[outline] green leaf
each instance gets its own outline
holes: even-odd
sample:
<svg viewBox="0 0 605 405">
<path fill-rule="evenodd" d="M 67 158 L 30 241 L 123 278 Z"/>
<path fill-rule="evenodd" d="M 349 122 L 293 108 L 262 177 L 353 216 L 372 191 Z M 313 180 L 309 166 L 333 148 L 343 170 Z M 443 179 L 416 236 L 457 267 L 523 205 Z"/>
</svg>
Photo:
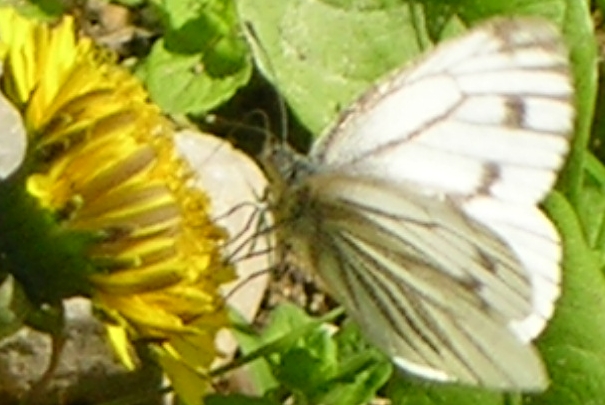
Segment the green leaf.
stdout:
<svg viewBox="0 0 605 405">
<path fill-rule="evenodd" d="M 566 167 L 559 179 L 559 187 L 568 197 L 573 205 L 577 206 L 583 186 L 584 159 L 591 134 L 591 127 L 593 123 L 596 96 L 597 92 L 597 66 L 598 60 L 591 16 L 587 1 L 581 1 L 568 0 L 563 27 L 564 36 L 570 51 L 576 96 L 576 113 L 577 117 L 573 143 L 567 162 Z"/>
<path fill-rule="evenodd" d="M 360 333 L 358 327 L 351 322 L 346 322 L 336 334 L 334 338 L 338 346 L 338 370 L 336 375 L 325 383 L 330 387 L 315 403 L 319 403 L 334 405 L 365 404 L 375 397 L 377 392 L 388 380 L 392 373 L 393 367 L 389 360 L 377 349 L 367 343 Z"/>
<path fill-rule="evenodd" d="M 263 334 L 254 338 L 251 333 L 235 332 L 242 345 L 244 353 L 265 352 L 265 366 L 275 377 L 273 388 L 263 390 L 266 397 L 281 397 L 293 395 L 296 403 L 335 405 L 352 405 L 366 403 L 376 395 L 376 391 L 387 381 L 392 369 L 390 362 L 376 349 L 369 346 L 358 333 L 352 334 L 350 325 L 333 334 L 321 320 L 331 319 L 335 315 L 314 319 L 308 316 L 299 308 L 290 304 L 284 304 L 275 309 Z M 254 366 L 260 360 L 248 365 Z"/>
<path fill-rule="evenodd" d="M 296 391 L 301 391 L 312 397 L 314 389 L 328 376 L 334 376 L 336 369 L 336 360 L 334 355 L 335 347 L 330 348 L 331 353 L 324 357 L 313 352 L 318 352 L 317 347 L 308 347 L 293 348 L 282 355 L 280 361 L 276 366 L 276 376 L 285 386 Z M 329 342 L 329 337 L 325 336 L 326 342 Z"/>
<path fill-rule="evenodd" d="M 602 252 L 605 247 L 605 167 L 593 154 L 587 154 L 584 161 L 585 167 L 584 182 L 584 186 L 577 205 L 576 210 L 589 246 Z"/>
<path fill-rule="evenodd" d="M 590 403 L 597 399 L 605 398 L 605 346 L 602 341 L 605 334 L 605 281 L 601 269 L 601 253 L 592 249 L 585 240 L 581 224 L 569 202 L 561 193 L 552 193 L 545 204 L 562 235 L 565 251 L 562 295 L 557 304 L 555 315 L 550 322 L 546 331 L 539 339 L 537 343 L 548 367 L 552 382 L 549 390 L 542 395 L 534 397 L 527 401 L 528 404 L 556 404 L 577 405 Z"/>
<path fill-rule="evenodd" d="M 261 334 L 257 334 L 248 328 L 240 327 L 233 331 L 243 354 L 248 355 L 257 352 L 267 358 L 259 358 L 248 364 L 253 385 L 258 392 L 263 395 L 279 387 L 279 383 L 273 374 L 273 370 L 266 359 L 274 352 L 284 353 L 291 348 L 307 329 L 302 327 L 313 320 L 302 310 L 294 305 L 288 304 L 283 304 L 273 310 L 268 324 Z"/>
<path fill-rule="evenodd" d="M 362 2 L 326 2 L 307 0 L 243 0 L 238 3 L 241 19 L 253 29 L 251 42 L 254 46 L 256 60 L 264 73 L 282 93 L 302 124 L 316 135 L 348 104 L 378 77 L 387 71 L 399 66 L 402 62 L 419 53 L 419 42 L 425 42 L 425 38 L 415 40 L 416 34 L 410 21 L 409 7 L 406 3 L 370 1 Z M 393 46 L 394 37 L 400 46 Z"/>
<path fill-rule="evenodd" d="M 561 26 L 566 16 L 566 0 L 462 0 L 446 2 L 431 0 L 420 1 L 394 0 L 343 0 L 337 1 L 293 0 L 243 0 L 238 2 L 241 19 L 251 28 L 248 36 L 254 50 L 254 57 L 264 73 L 280 90 L 296 116 L 313 134 L 318 135 L 350 103 L 384 74 L 410 61 L 436 42 L 461 32 L 465 23 L 474 24 L 490 17 L 505 14 L 524 14 L 539 15 L 550 19 Z"/>
<path fill-rule="evenodd" d="M 400 405 L 448 405 L 452 404 L 461 405 L 474 405 L 478 404 L 485 405 L 512 405 L 503 394 L 478 388 L 458 386 L 449 384 L 442 385 L 416 379 L 406 378 L 393 379 L 387 387 L 388 398 L 395 404 Z"/>
<path fill-rule="evenodd" d="M 326 328 L 319 328 L 297 341 L 296 345 L 282 353 L 278 360 L 274 362 L 275 375 L 281 383 L 292 391 L 300 403 L 332 405 L 353 405 L 366 403 L 376 395 L 376 391 L 387 381 L 391 370 L 391 364 L 374 348 L 370 348 L 360 336 L 356 334 L 356 350 L 350 350 L 352 341 L 349 331 L 341 332 L 349 336 L 343 340 L 340 332 L 333 336 Z M 341 344 L 345 345 L 345 350 L 341 351 Z"/>
<path fill-rule="evenodd" d="M 458 4 L 457 11 L 467 22 L 477 22 L 493 16 L 504 15 L 510 16 L 529 15 L 540 16 L 550 20 L 561 26 L 564 22 L 568 8 L 573 5 L 570 0 L 466 0 L 457 1 Z"/>
<path fill-rule="evenodd" d="M 166 112 L 174 114 L 202 114 L 216 107 L 233 96 L 237 89 L 247 83 L 251 74 L 251 64 L 245 42 L 241 39 L 233 1 L 229 0 L 202 0 L 195 2 L 184 0 L 166 0 L 162 3 L 166 16 L 167 30 L 164 38 L 156 42 L 142 69 L 138 72 L 145 82 L 152 97 Z"/>
</svg>

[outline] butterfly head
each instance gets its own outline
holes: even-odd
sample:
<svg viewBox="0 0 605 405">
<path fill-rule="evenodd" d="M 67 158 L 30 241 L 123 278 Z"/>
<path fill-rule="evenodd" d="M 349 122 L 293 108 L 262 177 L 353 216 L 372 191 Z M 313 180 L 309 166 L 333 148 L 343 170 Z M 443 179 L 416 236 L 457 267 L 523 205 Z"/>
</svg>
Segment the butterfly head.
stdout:
<svg viewBox="0 0 605 405">
<path fill-rule="evenodd" d="M 287 144 L 281 142 L 279 143 L 270 143 L 266 145 L 261 153 L 257 158 L 258 161 L 269 181 L 271 189 L 271 193 L 279 195 L 287 188 L 292 187 L 293 184 L 300 183 L 300 180 L 305 178 L 315 171 L 308 157 L 299 153 Z"/>
</svg>

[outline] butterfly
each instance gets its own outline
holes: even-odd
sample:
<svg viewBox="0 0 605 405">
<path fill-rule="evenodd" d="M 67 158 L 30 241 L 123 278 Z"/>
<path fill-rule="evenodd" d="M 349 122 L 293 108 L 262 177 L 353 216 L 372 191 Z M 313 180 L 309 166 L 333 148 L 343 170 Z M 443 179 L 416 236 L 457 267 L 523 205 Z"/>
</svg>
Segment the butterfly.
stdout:
<svg viewBox="0 0 605 405">
<path fill-rule="evenodd" d="M 561 240 L 554 226 L 537 205 L 552 188 L 569 147 L 575 113 L 568 55 L 558 30 L 545 20 L 524 17 L 493 19 L 455 39 L 439 45 L 419 61 L 392 74 L 362 96 L 342 113 L 335 123 L 304 156 L 286 148 L 274 149 L 263 164 L 271 183 L 269 201 L 276 223 L 276 239 L 302 266 L 312 271 L 358 324 L 368 340 L 387 354 L 398 367 L 412 374 L 430 379 L 506 390 L 539 391 L 548 386 L 548 375 L 532 340 L 544 329 L 560 291 Z"/>
</svg>

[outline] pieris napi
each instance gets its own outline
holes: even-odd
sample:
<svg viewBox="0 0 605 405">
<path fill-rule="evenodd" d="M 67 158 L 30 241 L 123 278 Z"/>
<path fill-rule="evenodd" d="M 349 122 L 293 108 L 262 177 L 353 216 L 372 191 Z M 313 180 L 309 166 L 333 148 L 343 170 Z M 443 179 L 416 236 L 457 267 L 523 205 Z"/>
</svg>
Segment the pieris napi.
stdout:
<svg viewBox="0 0 605 405">
<path fill-rule="evenodd" d="M 553 185 L 568 149 L 574 121 L 573 93 L 567 52 L 557 29 L 539 18 L 494 19 L 451 41 L 441 44 L 418 62 L 390 75 L 343 112 L 333 127 L 316 142 L 306 157 L 283 147 L 273 150 L 263 164 L 271 182 L 269 202 L 276 220 L 277 239 L 282 251 L 293 255 L 301 266 L 312 271 L 359 325 L 369 340 L 386 353 L 400 369 L 425 378 L 509 390 L 542 391 L 549 381 L 539 354 L 530 342 L 544 329 L 559 294 L 561 248 L 558 233 L 537 206 Z"/>
</svg>

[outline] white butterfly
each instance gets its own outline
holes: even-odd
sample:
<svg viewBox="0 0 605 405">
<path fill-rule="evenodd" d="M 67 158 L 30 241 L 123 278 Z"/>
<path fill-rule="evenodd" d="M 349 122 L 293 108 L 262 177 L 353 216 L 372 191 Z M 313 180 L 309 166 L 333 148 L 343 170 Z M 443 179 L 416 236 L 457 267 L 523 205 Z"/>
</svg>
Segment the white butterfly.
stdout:
<svg viewBox="0 0 605 405">
<path fill-rule="evenodd" d="M 335 126 L 314 145 L 308 157 L 277 150 L 265 168 L 272 180 L 271 201 L 278 228 L 278 241 L 304 265 L 315 273 L 361 327 L 366 336 L 404 370 L 423 377 L 508 390 L 542 390 L 549 382 L 542 361 L 530 341 L 541 332 L 550 316 L 559 293 L 561 246 L 557 231 L 537 206 L 552 186 L 568 151 L 574 116 L 568 56 L 558 31 L 543 19 L 496 19 L 436 48 L 417 64 L 399 71 L 368 92 L 342 114 Z"/>
</svg>

